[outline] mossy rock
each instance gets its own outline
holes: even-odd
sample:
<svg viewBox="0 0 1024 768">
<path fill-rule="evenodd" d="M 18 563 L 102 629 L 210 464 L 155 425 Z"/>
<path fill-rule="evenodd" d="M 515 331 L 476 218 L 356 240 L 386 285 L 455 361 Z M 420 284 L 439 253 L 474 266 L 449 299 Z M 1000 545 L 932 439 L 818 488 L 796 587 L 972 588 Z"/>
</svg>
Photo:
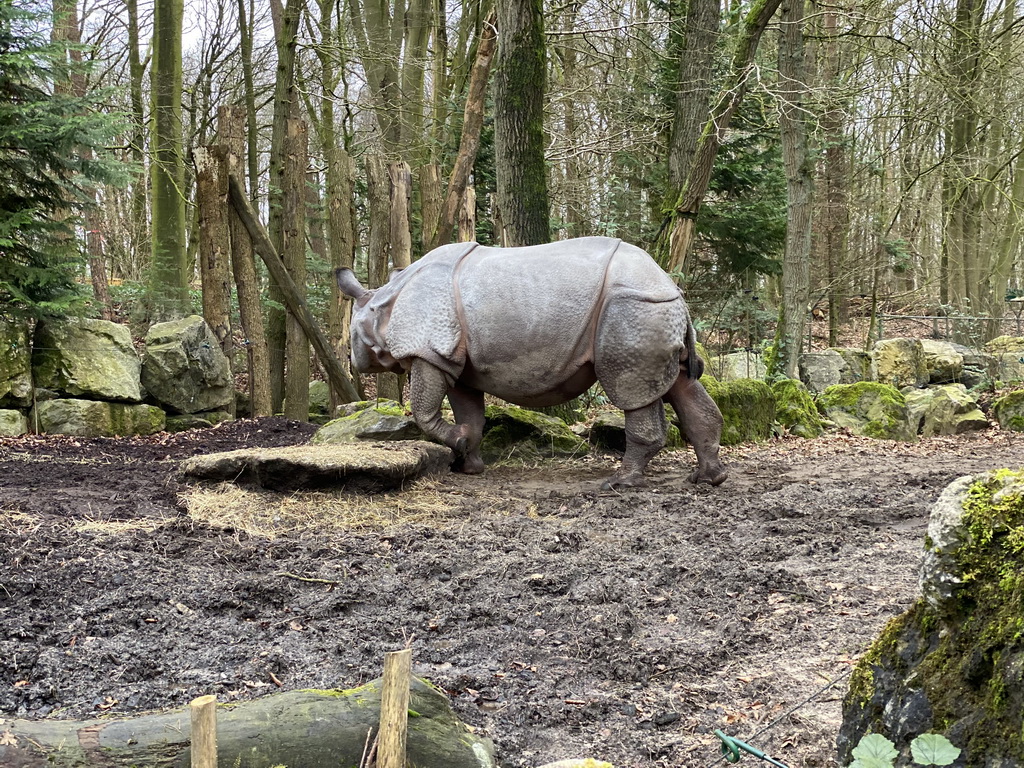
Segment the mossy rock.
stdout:
<svg viewBox="0 0 1024 768">
<path fill-rule="evenodd" d="M 595 417 L 588 434 L 590 444 L 599 448 L 620 452 L 624 452 L 626 447 L 625 426 L 625 415 L 620 411 L 602 411 Z M 684 448 L 686 444 L 677 425 L 673 422 L 676 414 L 666 405 L 666 416 L 669 422 L 667 432 L 665 448 L 671 450 Z"/>
<path fill-rule="evenodd" d="M 748 379 L 725 382 L 701 379 L 701 383 L 718 406 L 724 421 L 721 440 L 721 445 L 733 445 L 745 442 L 766 441 L 772 434 L 772 427 L 775 420 L 775 399 L 769 386 L 763 381 Z"/>
<path fill-rule="evenodd" d="M 872 350 L 872 378 L 877 382 L 890 385 L 895 388 L 902 388 L 908 386 L 923 387 L 929 383 L 929 373 L 921 340 L 914 338 L 895 338 L 877 341 Z"/>
<path fill-rule="evenodd" d="M 311 442 L 317 444 L 345 443 L 362 440 L 376 441 L 385 440 L 424 440 L 424 434 L 412 417 L 400 403 L 392 400 L 380 400 L 378 401 L 366 401 L 356 404 L 348 404 L 345 408 L 355 408 L 352 413 L 335 419 L 322 426 L 312 437 Z"/>
<path fill-rule="evenodd" d="M 993 404 L 992 413 L 1002 429 L 1010 431 L 1024 432 L 1024 390 L 1019 390 L 1009 393 L 995 400 Z"/>
<path fill-rule="evenodd" d="M 31 350 L 27 326 L 0 320 L 0 405 L 27 406 L 32 402 Z"/>
<path fill-rule="evenodd" d="M 485 425 L 481 453 L 486 460 L 564 456 L 578 456 L 586 454 L 589 450 L 588 444 L 569 429 L 565 422 L 555 417 L 514 406 L 487 406 L 485 410 Z"/>
<path fill-rule="evenodd" d="M 329 383 L 320 379 L 309 383 L 309 392 L 308 399 L 310 416 L 320 416 L 329 414 L 331 396 Z"/>
<path fill-rule="evenodd" d="M 820 436 L 824 430 L 816 405 L 806 386 L 798 380 L 786 379 L 775 382 L 771 386 L 772 393 L 775 398 L 775 417 L 777 422 L 783 426 L 792 434 L 800 437 L 811 438 Z"/>
<path fill-rule="evenodd" d="M 992 354 L 1017 353 L 1018 354 L 1024 353 L 1024 337 L 1004 335 L 995 338 L 986 343 L 983 348 L 985 352 Z"/>
<path fill-rule="evenodd" d="M 912 431 L 919 433 L 926 437 L 941 435 L 952 435 L 990 428 L 990 424 L 979 407 L 977 401 L 962 384 L 945 384 L 925 389 L 909 389 L 903 392 L 908 408 L 908 420 Z"/>
<path fill-rule="evenodd" d="M 54 399 L 39 403 L 35 406 L 33 421 L 38 424 L 39 432 L 46 434 L 59 434 L 83 437 L 97 437 L 147 435 L 163 431 L 166 423 L 166 414 L 160 408 L 149 405 L 132 405 L 99 401 L 71 399 Z"/>
<path fill-rule="evenodd" d="M 843 721 L 838 740 L 841 764 L 848 764 L 852 747 L 868 732 L 879 733 L 902 746 L 921 733 L 940 732 L 963 751 L 954 766 L 1010 767 L 1024 764 L 1024 471 L 998 470 L 975 477 L 961 478 L 947 487 L 931 511 L 922 576 L 922 597 L 909 611 L 891 622 L 855 667 L 843 706 Z M 899 759 L 897 766 L 911 765 L 908 754 Z"/>
<path fill-rule="evenodd" d="M 904 395 L 892 386 L 875 382 L 860 382 L 848 385 L 835 385 L 826 389 L 817 399 L 819 410 L 839 427 L 849 429 L 852 433 L 878 439 L 909 441 L 916 439 L 915 431 L 911 429 L 908 409 Z"/>
</svg>

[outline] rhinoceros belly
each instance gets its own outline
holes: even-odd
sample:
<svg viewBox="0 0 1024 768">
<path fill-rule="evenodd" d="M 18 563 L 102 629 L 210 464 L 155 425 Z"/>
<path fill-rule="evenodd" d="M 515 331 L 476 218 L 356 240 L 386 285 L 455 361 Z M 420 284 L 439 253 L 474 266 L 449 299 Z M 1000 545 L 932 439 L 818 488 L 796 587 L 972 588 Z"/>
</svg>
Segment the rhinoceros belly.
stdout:
<svg viewBox="0 0 1024 768">
<path fill-rule="evenodd" d="M 555 404 L 579 395 L 595 382 L 593 342 L 606 269 L 617 241 L 595 238 L 585 246 L 559 251 L 559 244 L 527 249 L 477 249 L 456 278 L 467 359 L 463 382 L 510 401 L 527 405 Z"/>
</svg>

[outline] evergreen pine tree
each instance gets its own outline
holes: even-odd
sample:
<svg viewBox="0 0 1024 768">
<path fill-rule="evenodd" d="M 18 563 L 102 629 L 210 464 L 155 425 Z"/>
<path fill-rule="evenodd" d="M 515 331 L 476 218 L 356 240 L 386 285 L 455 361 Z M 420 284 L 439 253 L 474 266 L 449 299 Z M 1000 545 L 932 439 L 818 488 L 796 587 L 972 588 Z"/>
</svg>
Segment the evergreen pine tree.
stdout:
<svg viewBox="0 0 1024 768">
<path fill-rule="evenodd" d="M 54 88 L 54 83 L 66 82 L 76 64 L 69 59 L 67 45 L 49 41 L 50 17 L 47 7 L 36 2 L 0 0 L 0 317 L 41 316 L 67 313 L 81 293 L 74 277 L 82 272 L 85 261 L 75 229 L 82 211 L 90 202 L 89 185 L 122 182 L 126 169 L 111 156 L 107 148 L 120 129 L 120 117 L 100 112 L 104 93 L 97 90 L 80 97 Z M 86 147 L 93 149 L 93 157 L 85 159 L 81 150 Z"/>
</svg>

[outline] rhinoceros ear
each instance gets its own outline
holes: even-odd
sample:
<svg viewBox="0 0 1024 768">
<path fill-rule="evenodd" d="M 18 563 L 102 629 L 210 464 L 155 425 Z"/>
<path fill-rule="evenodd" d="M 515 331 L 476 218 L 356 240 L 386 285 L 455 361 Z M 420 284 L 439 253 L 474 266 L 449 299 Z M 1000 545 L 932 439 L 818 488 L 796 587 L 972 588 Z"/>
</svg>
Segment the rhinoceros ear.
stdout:
<svg viewBox="0 0 1024 768">
<path fill-rule="evenodd" d="M 352 298 L 358 300 L 369 292 L 359 282 L 352 270 L 348 268 L 338 268 L 335 273 L 338 286 L 342 293 Z"/>
</svg>

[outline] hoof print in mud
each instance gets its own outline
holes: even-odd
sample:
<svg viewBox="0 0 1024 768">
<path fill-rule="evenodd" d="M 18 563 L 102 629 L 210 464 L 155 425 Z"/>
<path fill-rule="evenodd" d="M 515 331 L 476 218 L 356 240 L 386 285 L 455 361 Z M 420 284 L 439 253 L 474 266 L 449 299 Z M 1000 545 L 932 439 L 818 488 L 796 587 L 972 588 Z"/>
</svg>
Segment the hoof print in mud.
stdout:
<svg viewBox="0 0 1024 768">
<path fill-rule="evenodd" d="M 443 446 L 423 441 L 284 447 L 272 449 L 245 449 L 194 457 L 182 462 L 181 473 L 186 479 L 228 482 L 254 485 L 274 491 L 291 491 L 305 489 L 342 488 L 353 491 L 372 492 L 401 489 L 407 483 L 421 476 L 447 471 L 452 459 L 450 450 Z"/>
</svg>

